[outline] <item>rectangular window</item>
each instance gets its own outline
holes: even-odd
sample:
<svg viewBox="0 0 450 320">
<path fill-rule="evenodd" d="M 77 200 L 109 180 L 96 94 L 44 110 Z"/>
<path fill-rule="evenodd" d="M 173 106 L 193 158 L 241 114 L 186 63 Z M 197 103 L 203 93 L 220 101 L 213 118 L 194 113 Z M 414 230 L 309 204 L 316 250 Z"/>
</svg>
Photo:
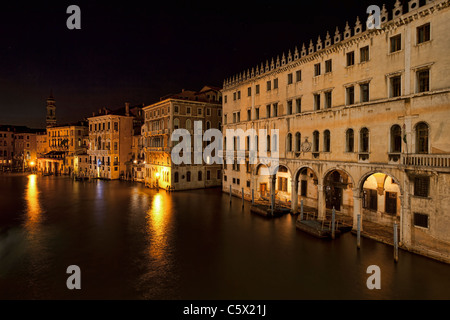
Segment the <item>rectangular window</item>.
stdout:
<svg viewBox="0 0 450 320">
<path fill-rule="evenodd" d="M 278 78 L 277 78 L 273 80 L 273 88 L 276 89 L 278 88 Z"/>
<path fill-rule="evenodd" d="M 307 195 L 307 180 L 301 180 L 301 196 L 302 196 L 306 197 Z"/>
<path fill-rule="evenodd" d="M 317 76 L 321 74 L 321 72 L 320 63 L 318 63 L 314 65 L 314 76 Z"/>
<path fill-rule="evenodd" d="M 255 87 L 255 93 L 258 94 L 260 93 L 260 86 L 258 83 Z"/>
<path fill-rule="evenodd" d="M 361 102 L 368 102 L 369 100 L 369 83 L 363 83 L 365 84 L 360 84 L 360 90 L 361 96 L 360 98 Z"/>
<path fill-rule="evenodd" d="M 209 116 L 211 115 L 211 110 L 212 109 L 208 108 L 206 110 L 206 115 Z"/>
<path fill-rule="evenodd" d="M 391 53 L 396 52 L 401 50 L 401 34 L 394 36 L 390 38 L 390 51 Z"/>
<path fill-rule="evenodd" d="M 287 76 L 287 81 L 288 85 L 293 83 L 293 74 L 291 73 L 290 72 Z"/>
<path fill-rule="evenodd" d="M 330 59 L 328 60 L 326 60 L 325 63 L 325 73 L 329 73 L 332 72 L 332 60 Z"/>
<path fill-rule="evenodd" d="M 270 91 L 271 89 L 271 81 L 267 81 L 267 91 Z"/>
<path fill-rule="evenodd" d="M 174 113 L 177 114 L 178 114 L 179 110 L 179 107 L 178 106 L 174 106 Z"/>
<path fill-rule="evenodd" d="M 275 103 L 273 105 L 273 116 L 276 117 L 278 116 L 278 105 L 279 104 Z"/>
<path fill-rule="evenodd" d="M 296 113 L 301 113 L 301 98 L 297 98 L 296 101 Z"/>
<path fill-rule="evenodd" d="M 324 108 L 327 109 L 332 107 L 332 91 L 328 91 L 324 93 L 325 103 Z"/>
<path fill-rule="evenodd" d="M 191 113 L 191 108 L 189 107 L 186 108 L 186 113 L 190 115 Z"/>
<path fill-rule="evenodd" d="M 288 100 L 290 101 L 287 101 L 287 114 L 290 115 L 292 114 L 292 100 Z"/>
<path fill-rule="evenodd" d="M 217 170 L 217 179 L 221 179 L 221 170 L 219 170 L 221 169 Z"/>
<path fill-rule="evenodd" d="M 268 105 L 266 107 L 266 117 L 269 118 L 271 117 L 271 107 L 272 106 Z"/>
<path fill-rule="evenodd" d="M 320 94 L 314 94 L 314 110 L 320 110 Z"/>
<path fill-rule="evenodd" d="M 251 119 L 251 109 L 248 109 L 247 112 L 247 120 L 250 121 Z"/>
<path fill-rule="evenodd" d="M 202 115 L 202 110 L 203 109 L 199 108 L 197 110 L 197 115 L 200 115 L 198 116 Z"/>
<path fill-rule="evenodd" d="M 224 103 L 227 103 L 227 95 L 225 95 L 224 98 Z"/>
<path fill-rule="evenodd" d="M 211 179 L 210 170 L 207 170 L 206 180 L 210 180 Z"/>
<path fill-rule="evenodd" d="M 236 113 L 233 113 L 233 123 L 236 123 L 237 117 Z"/>
<path fill-rule="evenodd" d="M 424 69 L 426 70 L 421 70 L 417 71 L 417 86 L 418 92 L 424 92 L 429 91 L 429 69 Z"/>
<path fill-rule="evenodd" d="M 238 110 L 237 115 L 237 122 L 240 122 L 240 113 Z"/>
<path fill-rule="evenodd" d="M 369 209 L 370 210 L 377 211 L 377 190 L 369 189 L 364 189 L 363 194 L 364 195 L 363 200 L 363 208 Z"/>
<path fill-rule="evenodd" d="M 429 222 L 428 215 L 426 214 L 418 213 L 414 212 L 414 226 L 420 226 L 418 227 L 428 228 Z"/>
<path fill-rule="evenodd" d="M 233 99 L 235 102 L 236 98 L 236 92 L 234 92 L 233 95 Z"/>
<path fill-rule="evenodd" d="M 259 107 L 257 108 L 255 108 L 255 118 L 257 121 L 260 117 L 259 111 Z"/>
<path fill-rule="evenodd" d="M 347 67 L 350 66 L 354 65 L 354 51 L 347 53 L 346 58 L 347 56 Z"/>
<path fill-rule="evenodd" d="M 385 211 L 387 214 L 396 215 L 397 211 L 397 193 L 395 192 L 386 192 L 385 197 Z"/>
<path fill-rule="evenodd" d="M 417 44 L 419 44 L 430 40 L 430 25 L 428 22 L 427 24 L 417 27 Z"/>
<path fill-rule="evenodd" d="M 302 75 L 301 70 L 297 70 L 296 73 L 296 82 L 300 82 L 302 79 Z"/>
<path fill-rule="evenodd" d="M 224 118 L 224 124 L 227 124 L 227 116 L 225 113 Z"/>
<path fill-rule="evenodd" d="M 401 76 L 395 76 L 390 79 L 391 95 L 391 97 L 396 97 L 401 96 Z"/>
<path fill-rule="evenodd" d="M 355 104 L 354 103 L 354 86 L 351 86 L 346 88 L 346 99 L 347 105 Z"/>
<path fill-rule="evenodd" d="M 248 96 L 251 96 L 251 87 L 248 87 Z"/>
<path fill-rule="evenodd" d="M 415 196 L 424 197 L 428 197 L 429 193 L 430 178 L 428 177 L 415 177 L 414 180 L 414 194 Z"/>
<path fill-rule="evenodd" d="M 238 100 L 241 99 L 241 93 L 239 90 L 237 93 L 237 98 Z"/>
<path fill-rule="evenodd" d="M 365 62 L 369 60 L 369 46 L 364 46 L 366 47 L 360 48 L 360 63 Z"/>
</svg>

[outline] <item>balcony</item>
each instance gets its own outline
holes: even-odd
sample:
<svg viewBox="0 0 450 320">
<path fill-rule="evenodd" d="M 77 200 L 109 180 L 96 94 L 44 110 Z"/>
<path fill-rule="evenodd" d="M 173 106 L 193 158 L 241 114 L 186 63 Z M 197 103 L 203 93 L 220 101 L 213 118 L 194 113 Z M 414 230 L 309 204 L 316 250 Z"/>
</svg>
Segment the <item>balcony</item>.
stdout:
<svg viewBox="0 0 450 320">
<path fill-rule="evenodd" d="M 450 168 L 450 154 L 411 154 L 407 155 L 403 155 L 402 160 L 402 164 L 408 166 L 420 166 L 427 167 L 446 168 Z"/>
</svg>

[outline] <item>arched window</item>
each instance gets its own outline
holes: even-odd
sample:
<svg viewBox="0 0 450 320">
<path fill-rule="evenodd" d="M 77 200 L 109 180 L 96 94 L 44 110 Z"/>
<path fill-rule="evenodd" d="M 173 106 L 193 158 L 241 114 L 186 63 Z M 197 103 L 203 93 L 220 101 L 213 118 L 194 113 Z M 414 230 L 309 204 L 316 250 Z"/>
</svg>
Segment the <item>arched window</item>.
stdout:
<svg viewBox="0 0 450 320">
<path fill-rule="evenodd" d="M 324 152 L 330 152 L 331 145 L 330 136 L 330 132 L 329 130 L 325 130 L 324 133 L 324 138 L 323 136 L 324 142 Z"/>
<path fill-rule="evenodd" d="M 427 154 L 428 152 L 428 143 L 429 129 L 427 124 L 423 122 L 421 122 L 417 124 L 416 129 L 416 152 L 418 153 Z"/>
<path fill-rule="evenodd" d="M 300 152 L 301 150 L 301 134 L 298 132 L 296 132 L 295 137 L 295 150 L 296 152 Z"/>
<path fill-rule="evenodd" d="M 313 152 L 319 152 L 319 143 L 320 135 L 318 131 L 314 131 L 313 136 Z"/>
<path fill-rule="evenodd" d="M 267 140 L 266 151 L 269 152 L 270 150 L 270 146 L 271 142 L 270 139 L 271 141 L 270 135 L 267 135 Z"/>
<path fill-rule="evenodd" d="M 354 132 L 351 128 L 346 131 L 346 152 L 354 152 Z"/>
<path fill-rule="evenodd" d="M 202 171 L 198 171 L 198 181 L 202 181 Z"/>
<path fill-rule="evenodd" d="M 191 130 L 191 121 L 192 120 L 188 119 L 186 121 L 186 128 L 187 130 Z"/>
<path fill-rule="evenodd" d="M 286 143 L 286 151 L 291 152 L 292 150 L 292 134 L 290 133 L 288 133 Z"/>
<path fill-rule="evenodd" d="M 177 118 L 175 118 L 173 122 L 174 126 L 174 129 L 178 129 L 179 127 L 179 119 Z"/>
<path fill-rule="evenodd" d="M 272 148 L 273 150 L 271 151 L 278 151 L 278 135 L 276 134 L 275 133 L 272 137 Z"/>
<path fill-rule="evenodd" d="M 174 177 L 174 181 L 176 184 L 179 180 L 179 176 L 178 172 L 175 172 Z"/>
<path fill-rule="evenodd" d="M 402 141 L 401 133 L 402 133 L 401 127 L 398 125 L 393 125 L 391 128 L 391 140 L 390 151 L 393 153 L 401 153 Z"/>
<path fill-rule="evenodd" d="M 191 172 L 189 171 L 187 171 L 186 176 L 186 181 L 189 182 L 191 181 Z"/>
<path fill-rule="evenodd" d="M 369 130 L 365 127 L 361 129 L 360 134 L 360 152 L 367 153 L 369 152 Z"/>
</svg>

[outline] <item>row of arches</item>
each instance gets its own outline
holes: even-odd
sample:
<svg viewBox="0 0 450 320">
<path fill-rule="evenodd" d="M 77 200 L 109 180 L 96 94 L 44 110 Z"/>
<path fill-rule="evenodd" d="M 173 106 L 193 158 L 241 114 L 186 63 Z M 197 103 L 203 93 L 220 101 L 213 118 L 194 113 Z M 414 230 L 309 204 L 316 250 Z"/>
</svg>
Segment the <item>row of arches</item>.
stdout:
<svg viewBox="0 0 450 320">
<path fill-rule="evenodd" d="M 355 221 L 355 214 L 360 213 L 366 221 L 371 221 L 387 226 L 391 226 L 400 219 L 401 211 L 401 187 L 396 177 L 387 172 L 370 171 L 363 174 L 357 179 L 341 168 L 330 168 L 321 175 L 318 174 L 319 170 L 309 166 L 301 166 L 292 173 L 287 165 L 280 165 L 272 172 L 263 164 L 258 164 L 254 171 L 254 187 L 257 197 L 269 200 L 273 194 L 277 200 L 289 203 L 294 211 L 298 209 L 299 202 L 303 200 L 304 206 L 313 211 L 320 217 L 325 217 L 327 210 L 335 208 L 338 213 L 348 217 L 350 221 Z"/>
</svg>

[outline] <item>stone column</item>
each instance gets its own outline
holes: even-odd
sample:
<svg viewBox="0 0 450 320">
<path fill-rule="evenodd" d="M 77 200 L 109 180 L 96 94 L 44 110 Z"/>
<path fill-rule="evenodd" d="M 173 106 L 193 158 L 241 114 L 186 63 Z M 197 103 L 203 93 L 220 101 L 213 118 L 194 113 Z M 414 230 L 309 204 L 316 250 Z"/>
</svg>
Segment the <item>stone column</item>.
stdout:
<svg viewBox="0 0 450 320">
<path fill-rule="evenodd" d="M 324 190 L 324 186 L 320 184 L 318 186 L 318 219 L 321 220 L 325 219 L 326 215 L 326 206 Z"/>
<path fill-rule="evenodd" d="M 298 181 L 294 179 L 292 179 L 291 184 L 291 209 L 293 213 L 297 213 L 298 209 Z"/>
<path fill-rule="evenodd" d="M 361 232 L 363 230 L 362 209 L 362 200 L 359 189 L 358 188 L 354 188 L 353 190 L 352 188 L 353 194 L 353 229 L 357 231 L 357 218 L 358 214 L 361 214 L 361 223 L 360 228 Z"/>
</svg>

